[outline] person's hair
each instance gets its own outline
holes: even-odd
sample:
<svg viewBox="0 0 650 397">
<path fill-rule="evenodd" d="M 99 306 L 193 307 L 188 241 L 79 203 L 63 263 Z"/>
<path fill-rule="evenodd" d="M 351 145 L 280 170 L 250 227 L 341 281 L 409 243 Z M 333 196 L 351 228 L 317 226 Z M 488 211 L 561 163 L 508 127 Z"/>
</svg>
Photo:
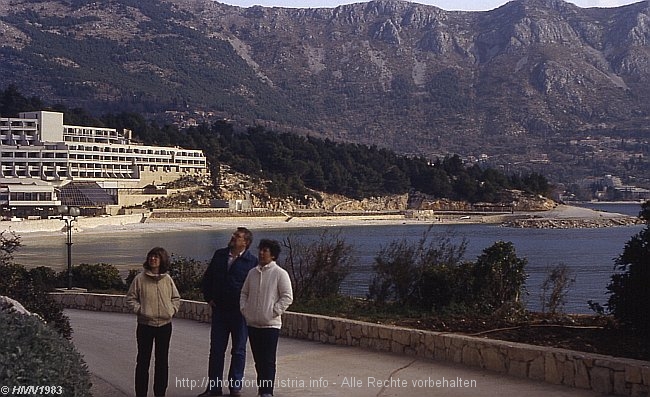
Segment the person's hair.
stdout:
<svg viewBox="0 0 650 397">
<path fill-rule="evenodd" d="M 275 240 L 267 239 L 263 239 L 259 241 L 258 249 L 268 248 L 274 260 L 278 258 L 281 251 L 281 249 L 280 244 Z"/>
<path fill-rule="evenodd" d="M 248 249 L 251 245 L 253 241 L 253 236 L 252 232 L 248 229 L 244 227 L 238 227 L 235 232 L 238 233 L 242 233 L 244 236 L 245 241 L 246 239 L 246 246 Z"/>
<path fill-rule="evenodd" d="M 168 252 L 164 248 L 160 247 L 155 247 L 150 250 L 147 255 L 143 264 L 143 267 L 148 270 L 151 270 L 150 266 L 148 262 L 149 257 L 153 255 L 157 256 L 160 261 L 159 274 L 165 273 L 169 270 L 170 264 L 170 258 Z"/>
</svg>

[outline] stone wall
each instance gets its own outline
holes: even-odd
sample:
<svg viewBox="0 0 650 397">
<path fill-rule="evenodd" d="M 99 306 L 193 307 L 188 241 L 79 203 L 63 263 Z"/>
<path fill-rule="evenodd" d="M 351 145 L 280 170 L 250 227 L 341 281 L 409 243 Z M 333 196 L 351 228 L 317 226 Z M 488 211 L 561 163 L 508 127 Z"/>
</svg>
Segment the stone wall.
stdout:
<svg viewBox="0 0 650 397">
<path fill-rule="evenodd" d="M 601 393 L 635 397 L 650 395 L 650 362 L 620 358 L 538 346 L 445 333 L 417 330 L 324 316 L 287 312 L 283 317 L 282 334 L 287 337 L 310 340 L 324 343 L 351 346 L 409 355 L 426 359 L 445 361 L 476 367 L 513 376 L 584 389 L 589 389 Z M 95 294 L 53 293 L 53 297 L 67 308 L 115 312 L 129 312 L 124 303 L 124 296 Z M 206 303 L 183 300 L 177 317 L 205 322 L 210 322 L 210 311 Z"/>
</svg>

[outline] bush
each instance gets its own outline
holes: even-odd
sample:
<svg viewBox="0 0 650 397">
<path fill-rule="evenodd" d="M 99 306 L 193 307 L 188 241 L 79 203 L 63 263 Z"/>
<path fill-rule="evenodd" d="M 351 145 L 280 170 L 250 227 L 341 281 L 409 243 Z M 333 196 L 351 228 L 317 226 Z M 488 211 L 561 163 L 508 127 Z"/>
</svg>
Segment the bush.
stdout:
<svg viewBox="0 0 650 397">
<path fill-rule="evenodd" d="M 65 338 L 70 338 L 72 333 L 68 318 L 63 314 L 63 306 L 51 298 L 45 289 L 44 290 L 39 282 L 34 282 L 29 271 L 26 270 L 23 266 L 15 264 L 6 263 L 0 265 L 0 295 L 5 295 L 22 303 L 30 312 L 39 314 L 46 322 L 52 324 L 55 329 Z"/>
<path fill-rule="evenodd" d="M 566 303 L 566 297 L 571 287 L 575 281 L 571 271 L 567 265 L 562 263 L 553 267 L 547 271 L 547 275 L 541 286 L 541 312 L 553 315 L 557 314 L 563 311 L 564 306 Z"/>
<path fill-rule="evenodd" d="M 647 225 L 644 229 L 627 242 L 622 253 L 615 261 L 615 266 L 621 272 L 613 275 L 607 289 L 610 296 L 606 306 L 620 323 L 638 332 L 647 334 L 650 328 L 650 287 L 650 200 L 642 205 L 640 217 L 646 221 Z"/>
<path fill-rule="evenodd" d="M 46 293 L 51 289 L 51 285 L 43 279 L 51 276 L 55 273 L 51 270 L 45 270 L 38 268 L 27 271 L 23 266 L 13 263 L 13 252 L 20 247 L 19 237 L 12 233 L 0 232 L 0 294 L 14 299 L 22 303 L 28 311 L 38 314 L 55 328 L 63 337 L 70 338 L 72 331 L 67 317 L 63 313 L 63 306 L 55 301 Z"/>
<path fill-rule="evenodd" d="M 20 241 L 20 237 L 13 232 L 2 231 L 0 234 L 0 263 L 7 263 L 13 261 L 13 254 L 21 245 Z"/>
<path fill-rule="evenodd" d="M 130 288 L 131 283 L 132 283 L 136 276 L 140 273 L 141 269 L 130 269 L 128 272 L 126 279 L 125 277 L 125 282 L 127 289 Z"/>
<path fill-rule="evenodd" d="M 513 243 L 509 242 L 498 241 L 491 246 L 485 249 L 477 259 L 473 272 L 473 280 L 474 284 L 473 293 L 473 300 L 479 310 L 486 313 L 491 313 L 497 310 L 515 305 L 521 306 L 521 297 L 525 292 L 525 283 L 527 276 L 525 272 L 526 259 L 517 258 Z"/>
<path fill-rule="evenodd" d="M 498 310 L 498 315 L 509 317 L 519 316 L 525 311 L 520 300 L 521 295 L 525 292 L 524 285 L 526 277 L 524 270 L 526 260 L 517 257 L 512 243 L 498 242 L 483 251 L 475 263 L 462 261 L 467 245 L 465 240 L 456 246 L 449 237 L 430 238 L 430 227 L 418 242 L 412 243 L 405 240 L 392 242 L 387 248 L 383 248 L 375 259 L 374 267 L 376 275 L 370 286 L 369 297 L 379 304 L 389 303 L 413 309 L 449 313 L 491 314 Z"/>
<path fill-rule="evenodd" d="M 369 288 L 369 298 L 380 304 L 389 302 L 427 310 L 438 310 L 448 306 L 455 302 L 464 300 L 467 289 L 467 279 L 460 275 L 467 272 L 467 268 L 463 265 L 462 260 L 467 244 L 464 240 L 458 245 L 452 243 L 449 237 L 431 238 L 429 228 L 418 242 L 409 242 L 405 240 L 391 242 L 388 247 L 382 248 L 375 260 L 374 268 L 376 275 Z"/>
<path fill-rule="evenodd" d="M 203 276 L 207 267 L 207 264 L 192 258 L 178 257 L 172 255 L 169 272 L 180 294 L 183 299 L 203 300 L 201 285 Z"/>
<path fill-rule="evenodd" d="M 90 290 L 107 290 L 126 291 L 126 285 L 120 274 L 118 269 L 113 265 L 102 263 L 92 265 L 88 264 L 80 264 L 72 267 L 72 283 L 73 287 L 78 287 Z M 67 269 L 58 273 L 57 279 L 60 287 L 68 287 L 68 273 Z"/>
<path fill-rule="evenodd" d="M 41 289 L 45 291 L 52 291 L 58 286 L 57 277 L 57 273 L 52 269 L 48 267 L 44 266 L 39 266 L 28 270 L 29 276 L 33 283 L 35 288 Z"/>
<path fill-rule="evenodd" d="M 290 276 L 294 292 L 295 301 L 306 301 L 316 299 L 332 298 L 338 296 L 341 284 L 348 275 L 355 261 L 352 247 L 341 238 L 339 233 L 332 234 L 325 230 L 320 236 L 319 240 L 307 244 L 291 234 L 283 242 L 283 246 L 288 249 L 285 258 L 285 266 Z"/>
<path fill-rule="evenodd" d="M 72 396 L 91 396 L 90 390 L 91 386 L 89 372 L 81 356 L 75 349 L 72 343 L 62 337 L 49 327 L 42 323 L 37 317 L 0 310 L 0 384 L 12 390 L 14 386 L 30 386 L 57 387 L 49 393 L 44 394 Z"/>
</svg>

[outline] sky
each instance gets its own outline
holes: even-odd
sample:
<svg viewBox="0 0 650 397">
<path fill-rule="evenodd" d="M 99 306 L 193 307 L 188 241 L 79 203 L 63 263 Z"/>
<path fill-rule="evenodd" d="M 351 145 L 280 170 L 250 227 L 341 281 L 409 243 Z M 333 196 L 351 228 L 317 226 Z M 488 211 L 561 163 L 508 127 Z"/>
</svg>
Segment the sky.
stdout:
<svg viewBox="0 0 650 397">
<path fill-rule="evenodd" d="M 335 7 L 339 5 L 366 2 L 363 0 L 260 0 L 216 0 L 217 2 L 243 7 L 249 7 L 255 5 L 259 5 L 267 7 L 313 8 L 330 7 Z M 426 4 L 436 6 L 445 10 L 484 11 L 494 9 L 508 2 L 507 0 L 416 0 L 415 3 Z M 642 0 L 565 0 L 582 8 L 597 7 L 615 7 L 635 3 Z"/>
</svg>

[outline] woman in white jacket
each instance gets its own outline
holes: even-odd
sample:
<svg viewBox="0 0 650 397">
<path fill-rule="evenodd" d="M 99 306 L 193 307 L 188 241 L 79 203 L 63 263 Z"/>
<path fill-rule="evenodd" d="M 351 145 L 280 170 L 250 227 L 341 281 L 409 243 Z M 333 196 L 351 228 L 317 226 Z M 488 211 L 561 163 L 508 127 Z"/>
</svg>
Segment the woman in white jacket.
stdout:
<svg viewBox="0 0 650 397">
<path fill-rule="evenodd" d="M 138 352 L 136 361 L 135 380 L 135 392 L 138 397 L 147 395 L 149 379 L 149 369 L 153 347 L 155 341 L 155 358 L 154 381 L 153 387 L 155 396 L 165 396 L 168 383 L 168 353 L 172 330 L 172 318 L 180 308 L 180 296 L 172 278 L 167 272 L 171 260 L 166 250 L 160 247 L 150 250 L 143 265 L 144 271 L 138 274 L 132 282 L 126 297 L 126 303 L 137 316 L 137 324 L 136 335 Z"/>
<path fill-rule="evenodd" d="M 281 316 L 293 301 L 292 287 L 288 273 L 275 262 L 280 254 L 280 244 L 275 240 L 262 239 L 258 245 L 259 253 L 259 262 L 257 266 L 249 271 L 240 295 L 240 309 L 247 322 L 249 340 L 257 374 L 258 394 L 263 397 L 272 396 L 276 371 L 276 355 L 279 336 L 282 323 Z"/>
</svg>

